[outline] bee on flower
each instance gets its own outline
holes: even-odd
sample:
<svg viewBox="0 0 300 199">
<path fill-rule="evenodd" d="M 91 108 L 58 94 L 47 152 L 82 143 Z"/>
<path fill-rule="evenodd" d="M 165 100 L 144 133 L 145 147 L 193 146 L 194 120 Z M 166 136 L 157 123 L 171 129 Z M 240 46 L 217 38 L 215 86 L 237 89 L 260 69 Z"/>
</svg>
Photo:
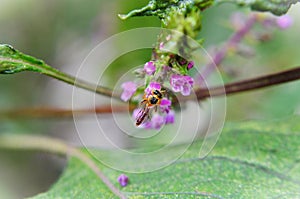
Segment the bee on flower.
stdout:
<svg viewBox="0 0 300 199">
<path fill-rule="evenodd" d="M 137 77 L 144 78 L 145 82 L 145 85 L 140 86 L 136 83 L 132 81 L 126 82 L 122 84 L 123 94 L 122 92 L 121 98 L 123 101 L 127 101 L 131 99 L 136 99 L 136 97 L 141 96 L 138 104 L 139 106 L 133 112 L 133 116 L 135 120 L 135 125 L 140 128 L 151 129 L 160 129 L 163 125 L 175 123 L 175 113 L 172 109 L 172 103 L 169 92 L 179 92 L 184 96 L 190 95 L 193 88 L 194 81 L 193 78 L 188 75 L 188 71 L 194 67 L 194 62 L 186 59 L 178 55 L 167 53 L 159 54 L 161 53 L 154 53 L 153 60 L 145 63 L 143 67 L 135 71 Z M 131 97 L 135 96 L 135 98 Z"/>
</svg>

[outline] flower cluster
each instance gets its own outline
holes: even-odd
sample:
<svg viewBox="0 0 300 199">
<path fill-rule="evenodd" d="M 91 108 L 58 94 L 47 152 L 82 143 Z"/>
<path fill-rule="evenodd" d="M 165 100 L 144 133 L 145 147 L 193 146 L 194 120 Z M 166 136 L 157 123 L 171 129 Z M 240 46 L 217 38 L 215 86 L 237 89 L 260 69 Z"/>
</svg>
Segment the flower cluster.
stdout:
<svg viewBox="0 0 300 199">
<path fill-rule="evenodd" d="M 153 105 L 147 101 L 144 101 L 144 103 L 143 107 L 140 107 L 134 110 L 133 115 L 135 119 L 141 118 L 145 115 L 142 114 L 149 114 L 144 116 L 148 118 L 150 119 L 144 121 L 140 126 L 141 127 L 147 129 L 159 129 L 165 124 L 170 124 L 174 123 L 175 117 L 175 112 L 171 110 L 171 102 L 172 101 L 165 97 L 154 96 L 157 94 L 153 94 L 153 90 L 159 91 L 158 96 L 160 92 L 161 94 L 161 87 L 160 83 L 156 82 L 151 82 L 147 88 L 145 89 L 144 98 L 144 99 L 148 99 L 153 97 L 158 100 L 156 105 Z M 152 112 L 155 111 L 151 118 L 150 117 L 151 112 Z"/>
<path fill-rule="evenodd" d="M 186 96 L 190 95 L 192 87 L 193 87 L 194 80 L 190 76 L 184 75 L 173 74 L 170 79 L 170 83 L 174 92 L 181 92 L 182 94 L 182 95 Z"/>
<path fill-rule="evenodd" d="M 182 57 L 174 54 L 164 53 L 163 58 L 167 57 L 163 63 L 157 53 L 155 53 L 155 57 L 144 65 L 142 69 L 137 69 L 137 77 L 144 77 L 145 83 L 138 87 L 138 83 L 132 81 L 126 82 L 121 85 L 123 92 L 120 98 L 124 101 L 127 101 L 134 96 L 141 96 L 140 107 L 139 107 L 133 111 L 133 116 L 136 121 L 136 125 L 142 128 L 149 129 L 159 129 L 166 124 L 173 124 L 175 120 L 175 112 L 171 110 L 172 100 L 169 94 L 170 91 L 181 93 L 182 95 L 187 96 L 191 94 L 193 87 L 194 81 L 192 77 L 188 75 L 188 71 L 194 67 L 194 61 L 188 61 Z M 158 44 L 161 48 L 162 43 Z"/>
</svg>

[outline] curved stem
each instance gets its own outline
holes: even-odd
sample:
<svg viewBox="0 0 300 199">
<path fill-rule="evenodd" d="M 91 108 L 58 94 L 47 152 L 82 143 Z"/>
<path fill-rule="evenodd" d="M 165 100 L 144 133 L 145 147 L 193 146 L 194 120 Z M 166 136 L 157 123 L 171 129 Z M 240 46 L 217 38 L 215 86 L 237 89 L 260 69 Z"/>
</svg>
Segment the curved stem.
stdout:
<svg viewBox="0 0 300 199">
<path fill-rule="evenodd" d="M 114 194 L 121 198 L 126 198 L 109 180 L 102 172 L 95 163 L 93 160 L 84 153 L 78 149 L 74 147 L 68 145 L 61 140 L 47 137 L 28 135 L 0 135 L 0 149 L 19 150 L 30 150 L 48 152 L 60 155 L 64 155 L 68 156 L 69 155 L 77 158 L 87 165 L 102 181 Z"/>
</svg>

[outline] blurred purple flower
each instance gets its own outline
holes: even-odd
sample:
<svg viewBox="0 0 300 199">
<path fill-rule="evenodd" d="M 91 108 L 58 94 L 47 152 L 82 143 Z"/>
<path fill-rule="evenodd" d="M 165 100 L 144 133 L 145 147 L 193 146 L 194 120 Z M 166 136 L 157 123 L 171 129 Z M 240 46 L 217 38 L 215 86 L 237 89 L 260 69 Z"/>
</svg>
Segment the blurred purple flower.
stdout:
<svg viewBox="0 0 300 199">
<path fill-rule="evenodd" d="M 290 27 L 293 23 L 293 22 L 292 18 L 288 15 L 284 15 L 279 17 L 278 17 L 276 21 L 278 27 L 282 29 L 286 29 Z"/>
<path fill-rule="evenodd" d="M 159 45 L 159 49 L 162 50 L 163 50 L 164 46 L 164 43 L 162 41 Z"/>
<path fill-rule="evenodd" d="M 156 67 L 153 61 L 151 61 L 147 62 L 144 66 L 144 71 L 145 71 L 147 75 L 153 75 L 155 73 Z"/>
<path fill-rule="evenodd" d="M 151 127 L 154 129 L 158 129 L 156 130 L 160 129 L 165 122 L 165 121 L 164 117 L 158 114 L 154 114 L 151 120 Z"/>
<path fill-rule="evenodd" d="M 193 61 L 192 61 L 190 61 L 187 66 L 187 68 L 189 71 L 192 67 L 193 69 L 194 63 Z"/>
<path fill-rule="evenodd" d="M 246 15 L 242 13 L 238 12 L 234 12 L 230 17 L 230 23 L 233 27 L 235 29 L 239 29 L 244 26 L 247 19 L 246 20 Z"/>
<path fill-rule="evenodd" d="M 174 92 L 181 92 L 182 94 L 182 95 L 186 96 L 190 95 L 193 85 L 194 81 L 192 77 L 185 75 L 183 75 L 173 74 L 170 79 L 170 83 Z"/>
<path fill-rule="evenodd" d="M 147 129 L 152 129 L 152 125 L 151 121 L 147 121 L 143 123 L 139 126 L 142 128 Z"/>
<path fill-rule="evenodd" d="M 173 111 L 169 111 L 165 117 L 165 124 L 173 124 L 175 120 L 175 112 Z"/>
<path fill-rule="evenodd" d="M 145 92 L 147 96 L 150 95 L 152 90 L 157 89 L 155 90 L 160 90 L 161 88 L 161 87 L 160 83 L 156 82 L 151 82 L 147 88 L 146 87 Z"/>
<path fill-rule="evenodd" d="M 123 90 L 122 94 L 121 95 L 121 99 L 124 101 L 128 101 L 136 91 L 137 90 L 137 86 L 134 82 L 128 81 L 130 82 L 124 82 L 121 86 Z"/>
<path fill-rule="evenodd" d="M 118 180 L 119 184 L 123 187 L 127 186 L 129 179 L 125 174 L 121 174 L 118 178 Z"/>
</svg>

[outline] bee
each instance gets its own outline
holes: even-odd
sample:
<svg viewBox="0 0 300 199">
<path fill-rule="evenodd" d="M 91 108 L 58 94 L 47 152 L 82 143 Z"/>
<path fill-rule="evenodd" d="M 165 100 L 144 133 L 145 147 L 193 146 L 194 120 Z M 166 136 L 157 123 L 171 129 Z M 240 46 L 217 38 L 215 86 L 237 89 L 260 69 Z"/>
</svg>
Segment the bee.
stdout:
<svg viewBox="0 0 300 199">
<path fill-rule="evenodd" d="M 144 95 L 143 98 L 143 100 L 141 102 L 142 106 L 143 104 L 144 106 L 139 113 L 138 113 L 136 122 L 136 126 L 139 126 L 144 121 L 147 116 L 149 117 L 149 113 L 150 109 L 154 107 L 157 109 L 157 106 L 160 105 L 161 101 L 161 100 L 163 97 L 163 91 L 155 89 L 154 89 L 150 92 L 152 93 L 148 96 Z"/>
</svg>

